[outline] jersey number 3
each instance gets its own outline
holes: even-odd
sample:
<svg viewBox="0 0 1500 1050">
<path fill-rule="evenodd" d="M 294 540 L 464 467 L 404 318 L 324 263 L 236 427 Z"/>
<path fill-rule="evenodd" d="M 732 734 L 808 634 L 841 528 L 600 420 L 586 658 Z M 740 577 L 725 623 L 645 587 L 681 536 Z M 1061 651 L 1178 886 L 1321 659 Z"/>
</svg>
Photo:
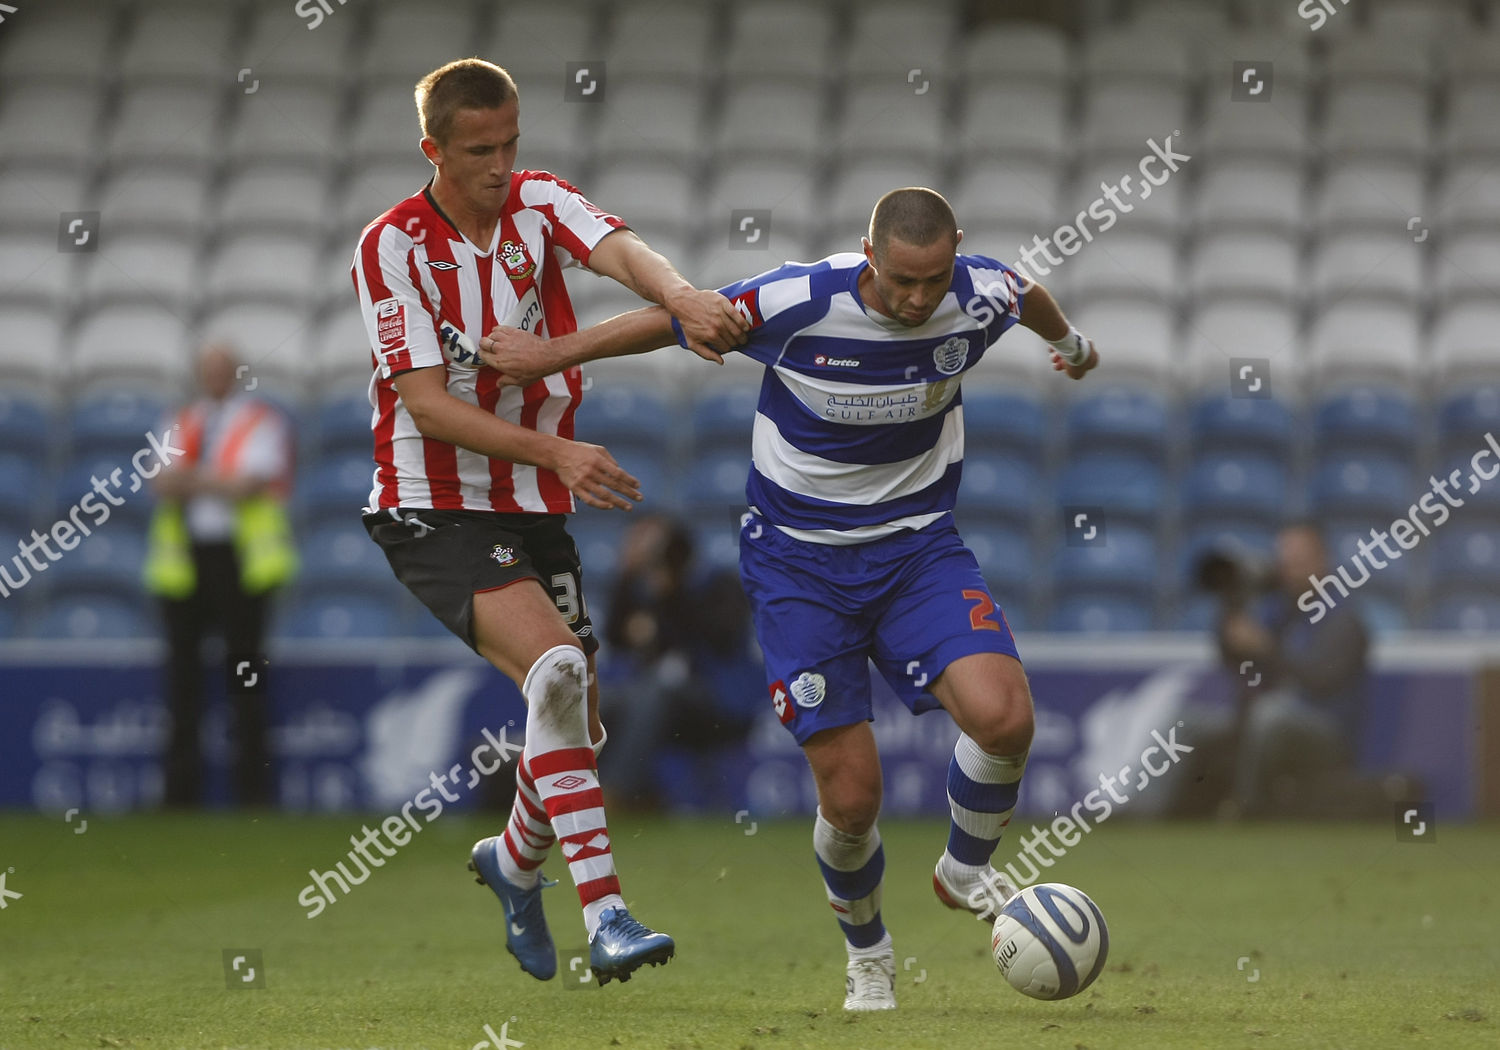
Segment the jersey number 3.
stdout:
<svg viewBox="0 0 1500 1050">
<path fill-rule="evenodd" d="M 997 610 L 993 600 L 985 591 L 974 589 L 966 589 L 961 592 L 964 599 L 975 603 L 970 610 L 970 621 L 972 630 L 1001 630 L 999 624 L 989 617 Z"/>
</svg>

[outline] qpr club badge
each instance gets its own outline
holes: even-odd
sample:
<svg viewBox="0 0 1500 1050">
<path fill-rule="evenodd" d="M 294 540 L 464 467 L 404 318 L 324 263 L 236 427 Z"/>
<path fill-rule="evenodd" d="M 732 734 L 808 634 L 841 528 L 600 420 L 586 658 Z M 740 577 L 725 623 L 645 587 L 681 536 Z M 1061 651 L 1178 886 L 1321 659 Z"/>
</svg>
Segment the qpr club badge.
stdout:
<svg viewBox="0 0 1500 1050">
<path fill-rule="evenodd" d="M 966 363 L 969 350 L 969 340 L 963 337 L 953 336 L 937 346 L 933 352 L 934 362 L 939 372 L 945 375 L 953 375 L 962 370 Z"/>
</svg>

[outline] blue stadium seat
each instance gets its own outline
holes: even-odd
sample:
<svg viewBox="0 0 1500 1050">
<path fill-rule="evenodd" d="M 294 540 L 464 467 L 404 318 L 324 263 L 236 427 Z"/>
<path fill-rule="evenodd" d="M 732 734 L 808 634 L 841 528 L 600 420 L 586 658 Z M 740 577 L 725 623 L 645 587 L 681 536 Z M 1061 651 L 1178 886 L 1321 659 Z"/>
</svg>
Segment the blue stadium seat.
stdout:
<svg viewBox="0 0 1500 1050">
<path fill-rule="evenodd" d="M 1044 494 L 1040 473 L 1031 460 L 1012 456 L 970 452 L 965 457 L 957 505 L 969 516 L 1003 519 L 1024 527 L 1029 525 L 1037 512 Z"/>
<path fill-rule="evenodd" d="M 371 424 L 373 411 L 365 394 L 348 394 L 323 401 L 317 408 L 317 452 L 323 456 L 341 452 L 362 453 L 368 458 L 372 455 L 373 443 Z"/>
<path fill-rule="evenodd" d="M 157 504 L 149 489 L 149 482 L 135 477 L 130 454 L 86 456 L 76 459 L 63 469 L 53 492 L 54 506 L 60 517 L 72 506 L 81 502 L 85 494 L 94 493 L 91 504 L 109 509 L 108 523 L 121 518 L 138 523 L 144 522 Z M 154 455 L 143 462 L 149 471 L 159 464 Z M 108 495 L 99 496 L 93 486 L 96 477 Z M 81 519 L 93 525 L 97 516 L 84 511 Z M 99 521 L 99 527 L 104 527 L 105 521 Z"/>
<path fill-rule="evenodd" d="M 150 617 L 141 615 L 139 605 L 122 599 L 92 594 L 61 596 L 46 603 L 40 616 L 31 623 L 28 633 L 30 637 L 79 640 L 139 638 L 159 634 L 159 625 Z"/>
<path fill-rule="evenodd" d="M 1048 417 L 1044 406 L 1036 400 L 1019 394 L 984 389 L 964 390 L 962 403 L 967 453 L 1013 451 L 1026 455 L 1038 455 L 1045 448 L 1048 429 Z"/>
<path fill-rule="evenodd" d="M 1341 390 L 1322 399 L 1315 410 L 1313 433 L 1318 451 L 1325 454 L 1336 449 L 1380 450 L 1403 456 L 1409 455 L 1417 445 L 1420 435 L 1417 405 L 1410 394 L 1396 389 L 1362 385 Z"/>
<path fill-rule="evenodd" d="M 1162 511 L 1166 496 L 1166 489 L 1162 467 L 1148 458 L 1109 453 L 1096 453 L 1076 458 L 1064 468 L 1058 481 L 1056 502 L 1064 509 L 1074 507 L 1097 507 L 1103 511 L 1109 524 L 1119 522 L 1154 525 Z"/>
<path fill-rule="evenodd" d="M 13 530 L 17 533 L 24 533 L 48 504 L 50 481 L 34 456 L 18 454 L 2 454 L 0 458 L 0 529 Z"/>
<path fill-rule="evenodd" d="M 1080 546 L 1061 545 L 1056 548 L 1053 559 L 1053 578 L 1057 589 L 1066 592 L 1123 592 L 1141 595 L 1149 603 L 1150 596 L 1164 589 L 1159 567 L 1157 545 L 1152 534 L 1145 530 L 1111 522 L 1105 534 L 1103 543 Z"/>
<path fill-rule="evenodd" d="M 1235 397 L 1226 395 L 1199 400 L 1192 409 L 1190 429 L 1193 446 L 1198 452 L 1214 448 L 1230 448 L 1249 451 L 1260 451 L 1280 457 L 1288 457 L 1296 438 L 1296 419 L 1285 402 L 1272 398 Z"/>
<path fill-rule="evenodd" d="M 1020 529 L 973 524 L 966 521 L 960 524 L 960 531 L 965 543 L 974 554 L 984 578 L 998 598 L 1000 594 L 1009 594 L 1019 600 L 1024 599 L 1032 592 L 1035 579 L 1032 545 L 1028 533 Z"/>
<path fill-rule="evenodd" d="M 1092 448 L 1127 449 L 1153 455 L 1161 455 L 1166 447 L 1169 435 L 1170 417 L 1165 399 L 1156 393 L 1131 388 L 1116 388 L 1077 400 L 1068 408 L 1066 420 L 1068 445 L 1072 450 L 1085 451 Z"/>
<path fill-rule="evenodd" d="M 657 450 L 658 454 L 674 445 L 680 411 L 653 388 L 614 382 L 598 384 L 585 395 L 575 415 L 575 435 L 581 440 L 603 445 L 612 450 L 618 445 Z"/>
<path fill-rule="evenodd" d="M 364 592 L 343 593 L 333 592 L 293 600 L 277 619 L 277 634 L 283 637 L 322 639 L 394 637 L 401 635 L 402 607 L 397 601 L 375 602 Z"/>
<path fill-rule="evenodd" d="M 386 580 L 391 571 L 383 551 L 371 538 L 357 518 L 351 518 L 350 524 L 330 523 L 319 526 L 310 533 L 297 537 L 301 564 L 298 585 L 312 591 L 345 586 L 360 586 Z"/>
<path fill-rule="evenodd" d="M 142 390 L 125 388 L 90 394 L 75 402 L 70 413 L 71 446 L 74 457 L 109 454 L 125 460 L 137 450 L 149 447 L 147 432 L 158 432 L 165 422 L 168 406 L 164 399 Z"/>
<path fill-rule="evenodd" d="M 1212 551 L 1267 565 L 1274 555 L 1275 529 L 1266 524 L 1227 523 L 1197 526 L 1188 530 L 1177 545 L 1176 578 L 1184 594 L 1192 594 L 1197 587 L 1196 574 L 1200 560 Z"/>
<path fill-rule="evenodd" d="M 745 488 L 750 466 L 748 457 L 741 451 L 720 451 L 718 452 L 696 452 L 683 480 L 682 503 L 696 517 L 701 514 L 722 511 L 737 513 L 746 510 Z"/>
<path fill-rule="evenodd" d="M 374 464 L 368 454 L 343 453 L 322 459 L 314 463 L 296 478 L 293 496 L 293 508 L 303 526 L 322 521 L 343 521 L 357 523 L 363 507 L 368 503 L 373 484 Z"/>
<path fill-rule="evenodd" d="M 1476 452 L 1479 448 L 1486 432 L 1500 434 L 1500 386 L 1478 386 L 1455 392 L 1444 398 L 1438 409 L 1439 445 L 1445 449 L 1461 448 Z"/>
<path fill-rule="evenodd" d="M 577 547 L 584 579 L 584 588 L 587 595 L 602 594 L 612 586 L 617 572 L 623 531 L 630 523 L 619 514 L 585 507 L 568 518 L 566 527 Z"/>
<path fill-rule="evenodd" d="M 78 544 L 50 566 L 45 574 L 54 592 L 113 590 L 127 596 L 142 594 L 141 573 L 146 551 L 145 532 L 126 520 L 106 522 L 86 537 L 76 536 Z M 85 515 L 79 517 L 87 524 L 90 519 Z"/>
<path fill-rule="evenodd" d="M 1476 634 L 1491 634 L 1500 633 L 1500 595 L 1491 594 L 1485 595 L 1476 594 L 1464 596 L 1450 596 L 1439 600 L 1432 612 L 1428 626 L 1435 629 Z"/>
<path fill-rule="evenodd" d="M 1371 580 L 1360 589 L 1386 593 L 1394 597 L 1404 597 L 1407 590 L 1422 577 L 1427 552 L 1423 538 L 1417 534 L 1418 545 L 1405 551 L 1388 535 L 1384 547 L 1400 554 L 1397 558 L 1386 557 L 1371 536 L 1372 524 L 1367 520 L 1329 519 L 1322 526 L 1331 566 L 1345 565 L 1356 579 L 1364 571 L 1353 564 L 1357 555 L 1371 570 Z M 1376 559 L 1385 564 L 1385 568 L 1375 569 L 1372 562 L 1360 555 L 1359 544 L 1364 541 Z M 1376 528 L 1386 532 L 1389 522 L 1382 522 Z"/>
<path fill-rule="evenodd" d="M 1468 521 L 1474 521 L 1476 515 L 1485 518 L 1491 525 L 1500 526 L 1500 480 L 1500 459 L 1482 438 L 1481 439 L 1468 446 L 1453 445 L 1438 456 L 1423 490 L 1431 488 L 1430 477 L 1446 482 L 1448 491 L 1457 499 L 1462 500 L 1462 505 L 1453 512 Z M 1476 469 L 1494 475 L 1486 479 L 1476 474 Z M 1455 469 L 1458 473 L 1457 485 L 1452 482 Z M 1441 500 L 1440 495 L 1433 498 Z M 1500 431 L 1496 435 L 1500 440 Z"/>
<path fill-rule="evenodd" d="M 1075 633 L 1105 633 L 1146 631 L 1152 629 L 1152 615 L 1149 605 L 1130 599 L 1079 595 L 1068 598 L 1059 603 L 1048 620 L 1048 630 Z"/>
<path fill-rule="evenodd" d="M 1172 623 L 1175 630 L 1207 633 L 1215 630 L 1222 607 L 1220 602 L 1211 596 L 1199 593 L 1185 599 L 1178 604 Z"/>
<path fill-rule="evenodd" d="M 1289 473 L 1282 463 L 1265 454 L 1243 455 L 1219 452 L 1201 456 L 1192 463 L 1182 481 L 1181 502 L 1184 515 L 1194 521 L 1217 517 L 1268 523 L 1274 523 L 1286 516 L 1289 492 Z"/>
<path fill-rule="evenodd" d="M 0 450 L 34 457 L 46 455 L 52 431 L 51 411 L 44 401 L 0 391 Z"/>
<path fill-rule="evenodd" d="M 1494 529 L 1448 524 L 1432 537 L 1431 584 L 1438 593 L 1446 593 L 1450 590 L 1475 590 L 1481 588 L 1500 590 L 1500 536 Z"/>
<path fill-rule="evenodd" d="M 1412 470 L 1406 462 L 1389 456 L 1337 453 L 1321 460 L 1316 469 L 1311 486 L 1311 502 L 1316 512 L 1325 517 L 1343 516 L 1356 517 L 1374 515 L 1378 518 L 1402 513 L 1420 493 L 1416 488 Z"/>
<path fill-rule="evenodd" d="M 711 520 L 695 522 L 693 534 L 695 564 L 701 569 L 724 569 L 738 571 L 740 525 L 738 517 L 732 514 L 717 515 Z"/>
<path fill-rule="evenodd" d="M 10 607 L 19 601 L 13 596 L 4 602 L 0 602 L 0 639 L 10 639 L 17 636 L 20 625 L 18 614 Z"/>
<path fill-rule="evenodd" d="M 759 399 L 759 386 L 744 384 L 701 394 L 696 398 L 692 413 L 692 448 L 695 453 L 711 448 L 727 447 L 749 449 L 752 424 Z"/>
</svg>

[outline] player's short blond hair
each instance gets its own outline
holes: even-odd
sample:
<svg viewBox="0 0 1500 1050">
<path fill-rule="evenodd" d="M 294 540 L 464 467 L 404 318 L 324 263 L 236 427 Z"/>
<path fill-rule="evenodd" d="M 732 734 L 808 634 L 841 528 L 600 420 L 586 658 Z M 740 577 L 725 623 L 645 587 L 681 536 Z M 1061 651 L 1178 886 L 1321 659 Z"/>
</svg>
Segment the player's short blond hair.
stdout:
<svg viewBox="0 0 1500 1050">
<path fill-rule="evenodd" d="M 503 67 L 478 58 L 466 58 L 447 63 L 424 76 L 416 83 L 415 96 L 423 135 L 443 145 L 451 132 L 456 113 L 461 109 L 495 109 L 519 97 L 515 81 Z"/>
<path fill-rule="evenodd" d="M 889 191 L 880 198 L 872 213 L 868 237 L 876 253 L 881 255 L 892 238 L 919 247 L 925 247 L 946 236 L 956 244 L 958 237 L 956 219 L 951 207 L 942 195 L 927 187 L 904 187 Z"/>
</svg>

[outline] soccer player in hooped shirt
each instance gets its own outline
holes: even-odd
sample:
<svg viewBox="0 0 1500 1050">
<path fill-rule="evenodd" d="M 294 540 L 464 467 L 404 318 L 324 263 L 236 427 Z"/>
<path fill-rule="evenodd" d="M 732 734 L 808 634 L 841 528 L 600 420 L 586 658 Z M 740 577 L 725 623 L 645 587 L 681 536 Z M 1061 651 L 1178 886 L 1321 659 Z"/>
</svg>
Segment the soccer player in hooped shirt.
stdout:
<svg viewBox="0 0 1500 1050">
<path fill-rule="evenodd" d="M 601 447 L 572 440 L 574 411 L 582 390 L 576 368 L 522 387 L 502 387 L 477 358 L 474 341 L 500 323 L 546 335 L 563 335 L 577 328 L 560 268 L 564 259 L 609 276 L 679 318 L 690 344 L 706 354 L 741 343 L 748 325 L 718 293 L 695 289 L 619 220 L 593 206 L 571 185 L 547 173 L 516 169 L 519 103 L 515 84 L 503 68 L 467 58 L 436 69 L 416 85 L 423 151 L 436 170 L 429 184 L 379 217 L 362 233 L 351 270 L 375 361 L 370 389 L 376 470 L 364 522 L 402 582 L 454 633 L 519 685 L 528 705 L 525 749 L 518 765 L 516 803 L 504 832 L 474 844 L 469 865 L 500 899 L 505 914 L 507 946 L 525 971 L 544 981 L 556 973 L 556 953 L 541 906 L 541 862 L 558 840 L 582 902 L 594 973 L 600 984 L 672 958 L 674 941 L 636 921 L 624 908 L 594 762 L 605 735 L 599 720 L 593 653 L 598 648 L 584 601 L 577 549 L 562 524 L 576 497 L 592 507 L 627 509 L 641 497 L 636 481 Z"/>
<path fill-rule="evenodd" d="M 894 1008 L 894 952 L 880 912 L 884 857 L 876 823 L 883 786 L 871 718 L 868 658 L 914 714 L 943 707 L 961 730 L 946 776 L 952 823 L 932 884 L 941 903 L 993 921 L 1002 897 L 1016 891 L 990 861 L 1015 806 L 1033 732 L 1033 703 L 1010 629 L 951 519 L 964 451 L 960 380 L 1008 328 L 1019 322 L 1053 344 L 1053 367 L 1078 380 L 1099 363 L 1093 344 L 1070 325 L 1049 293 L 991 258 L 957 253 L 962 236 L 947 201 L 929 188 L 903 188 L 884 195 L 874 210 L 863 254 L 839 254 L 812 264 L 789 264 L 722 290 L 754 325 L 743 352 L 766 366 L 753 433 L 747 516 L 740 537 L 741 576 L 751 602 L 776 714 L 805 751 L 819 792 L 813 848 L 848 949 L 845 1010 Z M 660 346 L 684 334 L 663 310 L 641 310 L 550 342 L 498 328 L 479 343 L 483 359 L 511 382 L 588 360 Z"/>
</svg>

